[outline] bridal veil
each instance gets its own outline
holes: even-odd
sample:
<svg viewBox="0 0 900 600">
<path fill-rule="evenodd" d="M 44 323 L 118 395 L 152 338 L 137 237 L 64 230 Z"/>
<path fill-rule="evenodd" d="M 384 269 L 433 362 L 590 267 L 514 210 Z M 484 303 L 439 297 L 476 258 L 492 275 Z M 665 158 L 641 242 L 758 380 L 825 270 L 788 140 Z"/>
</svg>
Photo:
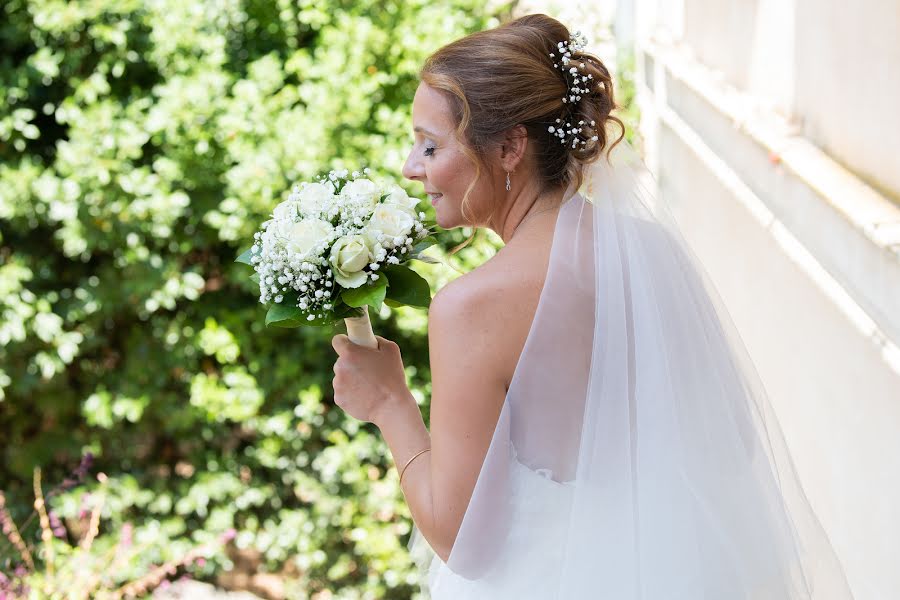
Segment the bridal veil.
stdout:
<svg viewBox="0 0 900 600">
<path fill-rule="evenodd" d="M 461 598 L 463 582 L 471 597 L 623 600 L 846 600 L 852 598 L 842 568 L 802 488 L 771 405 L 727 313 L 668 212 L 652 194 L 648 171 L 625 140 L 588 167 L 579 193 L 570 190 L 558 215 L 547 275 L 536 313 L 466 512 L 447 564 L 434 555 L 415 528 L 409 546 L 433 598 Z"/>
</svg>

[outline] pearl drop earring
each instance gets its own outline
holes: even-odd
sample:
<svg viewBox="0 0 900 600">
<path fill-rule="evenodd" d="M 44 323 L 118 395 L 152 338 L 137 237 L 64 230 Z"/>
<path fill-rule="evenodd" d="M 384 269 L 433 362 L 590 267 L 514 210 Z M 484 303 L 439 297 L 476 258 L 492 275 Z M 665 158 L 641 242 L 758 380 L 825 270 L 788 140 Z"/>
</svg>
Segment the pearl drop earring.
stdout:
<svg viewBox="0 0 900 600">
<path fill-rule="evenodd" d="M 506 190 L 508 191 L 511 189 L 510 174 L 508 171 L 506 174 Z"/>
</svg>

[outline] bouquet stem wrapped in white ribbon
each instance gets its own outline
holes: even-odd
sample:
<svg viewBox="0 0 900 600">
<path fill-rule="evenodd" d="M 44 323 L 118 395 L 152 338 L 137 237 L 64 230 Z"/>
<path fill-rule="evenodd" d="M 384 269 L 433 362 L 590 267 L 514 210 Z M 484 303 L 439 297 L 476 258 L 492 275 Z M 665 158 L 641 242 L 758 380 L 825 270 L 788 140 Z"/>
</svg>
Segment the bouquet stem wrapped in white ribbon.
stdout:
<svg viewBox="0 0 900 600">
<path fill-rule="evenodd" d="M 377 341 L 374 334 L 368 314 L 368 306 L 362 307 L 364 315 L 360 317 L 345 318 L 344 320 L 347 330 L 347 334 L 350 340 L 357 344 L 373 348 L 377 348 Z"/>
<path fill-rule="evenodd" d="M 351 342 L 372 347 L 378 347 L 368 315 L 368 308 L 380 309 L 382 304 L 429 307 L 431 297 L 428 282 L 406 265 L 413 259 L 436 262 L 420 252 L 435 242 L 424 213 L 415 211 L 418 199 L 409 197 L 399 185 L 379 186 L 365 176 L 370 170 L 361 172 L 333 171 L 316 182 L 305 182 L 295 185 L 287 200 L 276 206 L 271 217 L 255 235 L 253 245 L 236 259 L 255 268 L 251 278 L 259 284 L 260 302 L 268 307 L 265 324 L 282 327 L 297 327 L 302 325 L 329 326 L 344 321 Z"/>
</svg>

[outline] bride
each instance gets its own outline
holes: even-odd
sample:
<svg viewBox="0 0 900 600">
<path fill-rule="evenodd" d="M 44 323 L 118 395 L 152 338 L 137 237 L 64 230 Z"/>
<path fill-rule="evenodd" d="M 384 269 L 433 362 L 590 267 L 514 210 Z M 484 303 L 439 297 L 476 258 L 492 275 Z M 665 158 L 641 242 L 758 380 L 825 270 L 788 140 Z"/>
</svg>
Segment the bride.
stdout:
<svg viewBox="0 0 900 600">
<path fill-rule="evenodd" d="M 456 41 L 438 50 L 424 65 L 412 108 L 415 142 L 403 170 L 404 177 L 423 183 L 441 227 L 489 227 L 506 243 L 492 259 L 438 291 L 429 310 L 429 344 L 432 380 L 430 432 L 407 385 L 398 344 L 378 336 L 378 350 L 355 345 L 344 335 L 335 335 L 334 401 L 353 417 L 377 424 L 400 471 L 400 484 L 415 523 L 411 547 L 433 551 L 424 569 L 432 599 L 767 600 L 852 598 L 842 568 L 803 492 L 771 407 L 724 309 L 666 211 L 648 191 L 646 170 L 610 125 L 619 125 L 610 74 L 601 61 L 585 49 L 585 40 L 548 15 L 530 15 Z"/>
</svg>

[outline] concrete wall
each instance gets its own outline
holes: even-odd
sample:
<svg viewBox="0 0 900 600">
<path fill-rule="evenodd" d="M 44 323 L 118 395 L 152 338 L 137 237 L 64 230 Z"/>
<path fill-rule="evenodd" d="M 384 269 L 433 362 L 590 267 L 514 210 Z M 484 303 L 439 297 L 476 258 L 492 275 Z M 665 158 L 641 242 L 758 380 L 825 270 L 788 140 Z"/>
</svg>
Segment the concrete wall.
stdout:
<svg viewBox="0 0 900 600">
<path fill-rule="evenodd" d="M 803 26 L 797 27 L 795 57 L 796 91 L 793 110 L 802 118 L 803 134 L 830 155 L 896 201 L 900 201 L 900 76 L 900 3 L 896 0 L 869 0 L 857 3 L 849 3 L 836 0 L 797 0 L 795 21 Z"/>
<path fill-rule="evenodd" d="M 837 0 L 684 0 L 683 33 L 671 18 L 660 18 L 653 24 L 680 37 L 702 63 L 720 71 L 729 83 L 754 95 L 761 102 L 771 106 L 794 121 L 806 138 L 885 194 L 900 201 L 900 171 L 897 158 L 900 154 L 900 78 L 897 74 L 900 57 L 900 3 L 895 0 L 871 0 L 851 4 Z"/>
</svg>

